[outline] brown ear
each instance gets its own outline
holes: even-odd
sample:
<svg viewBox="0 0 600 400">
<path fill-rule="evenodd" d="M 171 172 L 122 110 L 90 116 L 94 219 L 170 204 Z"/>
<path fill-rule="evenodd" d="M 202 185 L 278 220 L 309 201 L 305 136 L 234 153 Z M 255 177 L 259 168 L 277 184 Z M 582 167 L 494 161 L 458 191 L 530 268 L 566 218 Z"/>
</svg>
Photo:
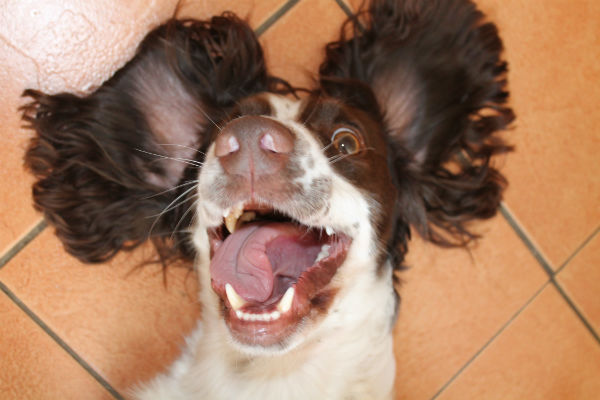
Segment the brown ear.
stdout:
<svg viewBox="0 0 600 400">
<path fill-rule="evenodd" d="M 404 217 L 427 238 L 440 243 L 451 243 L 448 232 L 462 243 L 471 236 L 464 224 L 473 218 L 487 218 L 495 214 L 506 181 L 492 165 L 491 158 L 510 149 L 495 133 L 506 128 L 515 119 L 512 110 L 506 106 L 507 98 L 505 73 L 507 68 L 501 57 L 502 44 L 494 24 L 484 22 L 484 15 L 468 0 L 415 1 L 375 0 L 366 12 L 348 22 L 352 26 L 353 37 L 342 36 L 338 41 L 328 45 L 326 61 L 320 67 L 322 89 L 328 92 L 338 91 L 345 83 L 358 82 L 370 88 L 389 132 L 389 141 L 396 154 L 390 162 L 397 175 L 400 198 L 405 210 Z"/>
<path fill-rule="evenodd" d="M 71 253 L 85 262 L 97 262 L 106 260 L 123 247 L 134 247 L 151 236 L 159 241 L 168 243 L 174 229 L 184 230 L 192 213 L 185 213 L 193 201 L 186 201 L 192 193 L 190 182 L 195 179 L 214 130 L 236 101 L 250 94 L 270 89 L 277 81 L 267 75 L 261 49 L 251 29 L 233 15 L 228 14 L 208 21 L 171 21 L 150 33 L 141 44 L 135 57 L 97 90 L 85 98 L 69 94 L 47 95 L 30 89 L 24 92 L 34 100 L 23 109 L 23 117 L 36 132 L 26 153 L 25 162 L 37 179 L 33 189 L 35 205 L 56 228 L 57 234 Z M 186 251 L 185 238 L 176 233 L 174 246 Z"/>
</svg>

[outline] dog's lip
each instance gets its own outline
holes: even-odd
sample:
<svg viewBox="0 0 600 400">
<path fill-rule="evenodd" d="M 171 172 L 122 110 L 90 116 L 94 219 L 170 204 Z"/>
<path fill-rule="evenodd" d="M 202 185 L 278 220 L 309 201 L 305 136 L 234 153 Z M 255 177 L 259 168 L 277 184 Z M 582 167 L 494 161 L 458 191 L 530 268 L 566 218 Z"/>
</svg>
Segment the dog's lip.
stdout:
<svg viewBox="0 0 600 400">
<path fill-rule="evenodd" d="M 244 305 L 237 304 L 235 308 L 228 299 L 226 284 L 211 282 L 213 290 L 220 298 L 223 317 L 233 337 L 238 341 L 246 345 L 266 347 L 276 345 L 281 345 L 288 337 L 294 333 L 301 322 L 315 312 L 323 312 L 334 297 L 336 290 L 330 287 L 330 281 L 344 261 L 352 242 L 350 237 L 342 233 L 335 233 L 324 227 L 306 227 L 310 229 L 327 230 L 329 249 L 329 254 L 306 269 L 290 287 L 294 289 L 293 299 L 285 311 L 280 308 L 280 304 L 285 294 L 264 303 L 254 303 L 244 301 Z M 217 248 L 222 244 L 222 240 L 215 229 L 211 229 L 208 234 L 211 239 L 211 258 Z M 254 211 L 256 206 L 263 214 L 274 210 L 263 206 L 254 205 L 245 205 L 244 210 L 250 209 Z"/>
</svg>

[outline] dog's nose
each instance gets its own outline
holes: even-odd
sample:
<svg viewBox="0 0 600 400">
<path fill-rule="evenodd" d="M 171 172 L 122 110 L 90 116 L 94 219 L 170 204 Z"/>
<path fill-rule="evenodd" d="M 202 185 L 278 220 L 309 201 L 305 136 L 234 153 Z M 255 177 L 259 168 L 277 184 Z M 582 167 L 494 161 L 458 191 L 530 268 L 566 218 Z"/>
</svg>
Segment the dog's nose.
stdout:
<svg viewBox="0 0 600 400">
<path fill-rule="evenodd" d="M 234 120 L 226 125 L 218 136 L 215 142 L 215 153 L 227 174 L 248 176 L 252 179 L 256 179 L 262 176 L 276 173 L 285 166 L 294 147 L 294 135 L 286 126 L 274 120 L 258 116 L 244 116 Z"/>
</svg>

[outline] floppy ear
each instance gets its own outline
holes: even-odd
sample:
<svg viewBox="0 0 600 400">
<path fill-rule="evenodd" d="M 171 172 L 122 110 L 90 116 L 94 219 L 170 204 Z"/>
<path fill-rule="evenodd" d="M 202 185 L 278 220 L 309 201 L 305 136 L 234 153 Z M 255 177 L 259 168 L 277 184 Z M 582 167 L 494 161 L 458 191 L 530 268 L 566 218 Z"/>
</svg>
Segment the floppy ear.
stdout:
<svg viewBox="0 0 600 400">
<path fill-rule="evenodd" d="M 193 213 L 187 212 L 192 205 L 191 197 L 198 170 L 214 130 L 236 101 L 250 94 L 274 88 L 278 80 L 267 75 L 261 48 L 249 26 L 230 13 L 207 21 L 171 21 L 148 34 L 132 60 L 92 94 L 82 97 L 65 93 L 50 96 L 30 89 L 23 93 L 34 101 L 23 107 L 23 117 L 36 132 L 25 155 L 25 164 L 37 178 L 33 191 L 34 204 L 56 228 L 57 234 L 69 252 L 85 262 L 100 262 L 109 259 L 120 249 L 134 247 L 151 236 L 164 250 L 172 246 L 179 248 L 184 255 L 191 255 L 183 235 L 175 235 L 175 243 L 168 244 L 173 230 L 187 228 Z"/>
<path fill-rule="evenodd" d="M 501 58 L 502 44 L 494 24 L 484 22 L 484 15 L 468 0 L 429 1 L 407 0 L 374 0 L 368 10 L 349 20 L 343 32 L 353 31 L 351 39 L 342 33 L 340 40 L 328 45 L 326 59 L 319 70 L 322 90 L 333 95 L 350 92 L 352 87 L 361 87 L 371 93 L 360 95 L 363 102 L 370 97 L 374 99 L 376 112 L 384 119 L 392 152 L 390 164 L 395 172 L 399 195 L 399 206 L 403 219 L 417 228 L 424 237 L 440 244 L 463 244 L 474 236 L 465 227 L 466 222 L 475 218 L 488 218 L 495 214 L 506 181 L 491 163 L 491 157 L 511 149 L 494 133 L 507 127 L 515 117 L 506 104 L 508 94 L 505 90 L 507 65 Z"/>
</svg>

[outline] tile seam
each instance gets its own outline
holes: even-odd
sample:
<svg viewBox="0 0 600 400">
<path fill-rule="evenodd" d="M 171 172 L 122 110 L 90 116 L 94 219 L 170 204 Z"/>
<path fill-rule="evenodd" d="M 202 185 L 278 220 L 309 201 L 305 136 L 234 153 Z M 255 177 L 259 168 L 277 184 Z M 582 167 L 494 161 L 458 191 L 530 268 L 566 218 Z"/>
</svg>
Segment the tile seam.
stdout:
<svg viewBox="0 0 600 400">
<path fill-rule="evenodd" d="M 497 332 L 493 334 L 489 340 L 461 367 L 457 371 L 438 391 L 430 400 L 434 400 L 438 398 L 479 356 L 513 323 L 515 319 L 519 317 L 542 292 L 551 284 L 547 280 L 539 289 L 501 326 Z"/>
<path fill-rule="evenodd" d="M 600 344 L 600 336 L 587 319 L 575 304 L 575 303 L 563 289 L 556 279 L 557 275 L 564 266 L 554 271 L 550 265 L 528 236 L 509 210 L 506 205 L 502 203 L 500 207 L 500 211 L 509 224 L 543 268 L 547 274 L 552 284 L 572 311 L 579 319 L 583 325 L 597 342 Z M 589 241 L 593 239 L 600 229 L 598 227 L 595 232 L 589 237 L 578 248 L 569 260 L 582 250 Z"/>
<path fill-rule="evenodd" d="M 42 219 L 12 246 L 0 258 L 0 270 L 7 264 L 22 250 L 40 234 L 47 226 L 47 222 L 43 219 Z"/>
<path fill-rule="evenodd" d="M 78 354 L 55 332 L 36 314 L 14 293 L 4 283 L 0 282 L 0 291 L 4 293 L 7 297 L 39 327 L 57 344 L 106 390 L 117 400 L 125 400 L 125 398 L 117 391 L 96 371 Z"/>
<path fill-rule="evenodd" d="M 300 0 L 289 0 L 280 7 L 263 22 L 254 31 L 257 37 L 259 37 L 263 34 L 270 28 L 282 17 L 292 9 L 296 4 L 300 2 Z"/>
<path fill-rule="evenodd" d="M 348 4 L 343 0 L 335 0 L 338 5 L 342 10 L 348 17 L 353 17 L 353 12 L 349 4 Z"/>
<path fill-rule="evenodd" d="M 534 257 L 550 278 L 553 278 L 554 272 L 550 264 L 528 235 L 517 221 L 508 208 L 505 203 L 501 203 L 499 209 L 500 212 L 516 234 Z"/>
<path fill-rule="evenodd" d="M 600 225 L 593 230 L 593 231 L 575 250 L 557 270 L 555 274 L 556 275 L 557 275 L 568 265 L 569 265 L 572 260 L 576 258 L 579 253 L 600 233 Z"/>
<path fill-rule="evenodd" d="M 579 319 L 584 326 L 589 332 L 596 341 L 599 346 L 600 344 L 600 336 L 599 334 L 583 314 L 581 310 L 577 307 L 574 301 L 565 291 L 562 286 L 558 283 L 554 277 L 552 277 L 551 282 L 563 299 Z"/>
</svg>

